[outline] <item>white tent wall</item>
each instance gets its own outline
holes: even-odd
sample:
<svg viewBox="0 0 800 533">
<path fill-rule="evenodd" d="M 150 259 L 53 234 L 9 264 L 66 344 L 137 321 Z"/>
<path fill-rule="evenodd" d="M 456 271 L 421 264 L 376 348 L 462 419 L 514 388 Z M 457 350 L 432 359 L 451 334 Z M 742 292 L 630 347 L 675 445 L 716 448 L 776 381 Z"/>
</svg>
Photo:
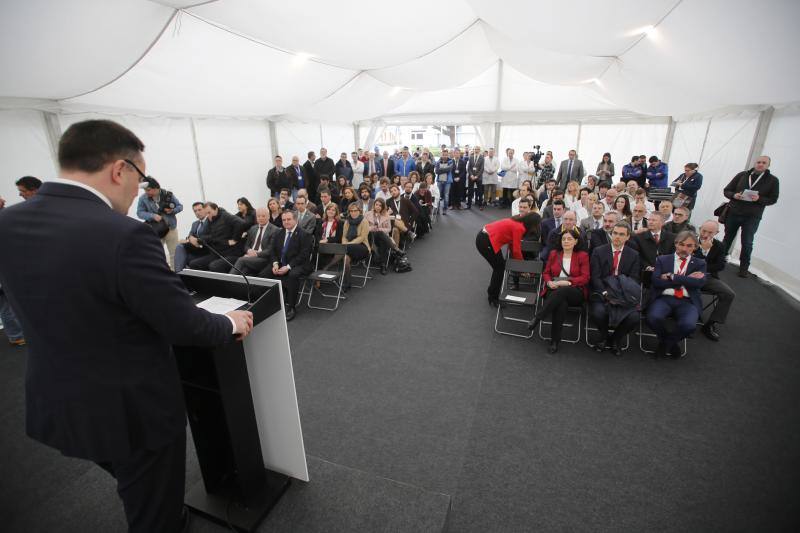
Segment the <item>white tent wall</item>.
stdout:
<svg viewBox="0 0 800 533">
<path fill-rule="evenodd" d="M 780 179 L 780 195 L 778 203 L 765 209 L 765 213 L 756 235 L 752 265 L 800 300 L 800 239 L 792 224 L 795 219 L 795 200 L 800 197 L 800 185 L 794 175 L 796 158 L 800 150 L 800 105 L 775 111 L 770 124 L 762 153 L 772 158 L 771 171 Z"/>
<path fill-rule="evenodd" d="M 37 177 L 43 181 L 56 176 L 56 167 L 47 137 L 43 113 L 35 110 L 1 110 L 0 115 L 0 166 L 3 178 L 0 182 L 0 194 L 9 205 L 22 201 L 14 184 L 22 176 L 29 175 Z"/>
<path fill-rule="evenodd" d="M 321 126 L 322 132 L 322 147 L 328 148 L 328 156 L 338 162 L 340 153 L 345 152 L 349 161 L 351 152 L 355 149 L 354 129 L 352 124 L 327 124 L 323 123 Z M 314 149 L 312 144 L 309 149 Z"/>
<path fill-rule="evenodd" d="M 594 174 L 605 152 L 609 152 L 615 165 L 614 183 L 620 179 L 623 166 L 630 162 L 630 158 L 635 154 L 662 155 L 668 128 L 668 123 L 654 123 L 652 124 L 582 124 L 580 134 L 579 158 L 583 161 L 584 167 L 588 174 Z M 566 158 L 566 154 L 555 154 L 562 159 Z"/>
<path fill-rule="evenodd" d="M 270 139 L 268 122 L 261 120 L 242 120 L 196 119 L 194 121 L 202 181 L 205 194 L 205 200 L 214 202 L 235 214 L 237 198 L 246 197 L 254 207 L 266 207 L 268 192 L 266 181 L 267 170 L 272 167 L 272 158 L 270 152 Z M 201 200 L 200 195 L 185 199 L 185 211 L 191 202 Z M 194 216 L 186 215 L 181 220 L 182 224 L 189 224 L 194 220 Z"/>
</svg>

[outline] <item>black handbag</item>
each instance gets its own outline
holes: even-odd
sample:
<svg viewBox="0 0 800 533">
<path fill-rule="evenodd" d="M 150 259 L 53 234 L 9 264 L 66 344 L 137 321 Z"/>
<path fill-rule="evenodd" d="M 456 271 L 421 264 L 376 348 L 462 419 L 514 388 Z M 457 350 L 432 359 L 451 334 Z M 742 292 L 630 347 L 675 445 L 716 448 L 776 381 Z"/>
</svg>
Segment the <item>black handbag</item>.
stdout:
<svg viewBox="0 0 800 533">
<path fill-rule="evenodd" d="M 157 235 L 159 239 L 163 239 L 169 231 L 169 227 L 166 221 L 163 218 L 159 221 L 151 220 L 145 221 L 145 224 L 149 225 Z"/>
<path fill-rule="evenodd" d="M 719 223 L 724 224 L 728 215 L 730 208 L 730 202 L 724 202 L 715 209 L 713 213 L 718 219 Z"/>
</svg>

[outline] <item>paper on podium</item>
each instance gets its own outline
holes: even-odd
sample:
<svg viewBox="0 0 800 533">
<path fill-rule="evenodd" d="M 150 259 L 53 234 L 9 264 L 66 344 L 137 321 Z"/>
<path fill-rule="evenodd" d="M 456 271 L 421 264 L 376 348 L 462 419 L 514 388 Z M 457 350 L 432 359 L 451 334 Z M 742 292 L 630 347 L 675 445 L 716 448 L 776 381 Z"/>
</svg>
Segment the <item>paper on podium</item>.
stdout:
<svg viewBox="0 0 800 533">
<path fill-rule="evenodd" d="M 235 310 L 248 303 L 245 301 L 232 298 L 225 298 L 213 296 L 197 304 L 197 307 L 207 310 L 211 313 L 220 314 L 224 314 L 230 311 Z"/>
</svg>

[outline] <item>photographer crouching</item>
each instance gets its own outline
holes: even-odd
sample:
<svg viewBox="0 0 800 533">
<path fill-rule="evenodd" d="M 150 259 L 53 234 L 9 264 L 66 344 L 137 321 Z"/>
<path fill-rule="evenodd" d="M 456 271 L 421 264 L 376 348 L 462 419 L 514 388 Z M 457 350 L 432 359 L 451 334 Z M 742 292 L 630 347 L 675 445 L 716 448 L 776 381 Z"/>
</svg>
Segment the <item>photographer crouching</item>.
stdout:
<svg viewBox="0 0 800 533">
<path fill-rule="evenodd" d="M 183 206 L 171 191 L 161 189 L 159 184 L 153 177 L 147 177 L 145 191 L 139 198 L 137 208 L 137 217 L 141 219 L 147 224 L 151 226 L 162 242 L 166 244 L 169 256 L 168 261 L 170 268 L 174 270 L 174 260 L 176 248 L 179 242 L 176 215 L 182 211 Z"/>
</svg>

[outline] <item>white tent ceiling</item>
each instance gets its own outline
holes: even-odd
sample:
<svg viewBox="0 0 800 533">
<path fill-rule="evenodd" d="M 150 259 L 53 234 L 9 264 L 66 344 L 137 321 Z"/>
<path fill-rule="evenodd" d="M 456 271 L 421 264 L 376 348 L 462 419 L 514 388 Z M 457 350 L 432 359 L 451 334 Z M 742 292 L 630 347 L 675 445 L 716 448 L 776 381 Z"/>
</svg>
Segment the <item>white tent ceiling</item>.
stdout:
<svg viewBox="0 0 800 533">
<path fill-rule="evenodd" d="M 757 5 L 741 0 L 500 0 L 451 0 L 439 2 L 409 0 L 401 5 L 363 0 L 284 2 L 252 0 L 218 0 L 209 2 L 130 0 L 4 0 L 0 20 L 0 94 L 8 107 L 15 97 L 54 100 L 65 111 L 110 110 L 167 115 L 262 117 L 348 121 L 422 113 L 473 113 L 488 120 L 515 113 L 581 111 L 636 115 L 677 116 L 740 105 L 780 104 L 800 100 L 800 62 L 793 60 L 800 38 L 792 26 L 800 19 L 800 1 L 768 0 Z"/>
</svg>

